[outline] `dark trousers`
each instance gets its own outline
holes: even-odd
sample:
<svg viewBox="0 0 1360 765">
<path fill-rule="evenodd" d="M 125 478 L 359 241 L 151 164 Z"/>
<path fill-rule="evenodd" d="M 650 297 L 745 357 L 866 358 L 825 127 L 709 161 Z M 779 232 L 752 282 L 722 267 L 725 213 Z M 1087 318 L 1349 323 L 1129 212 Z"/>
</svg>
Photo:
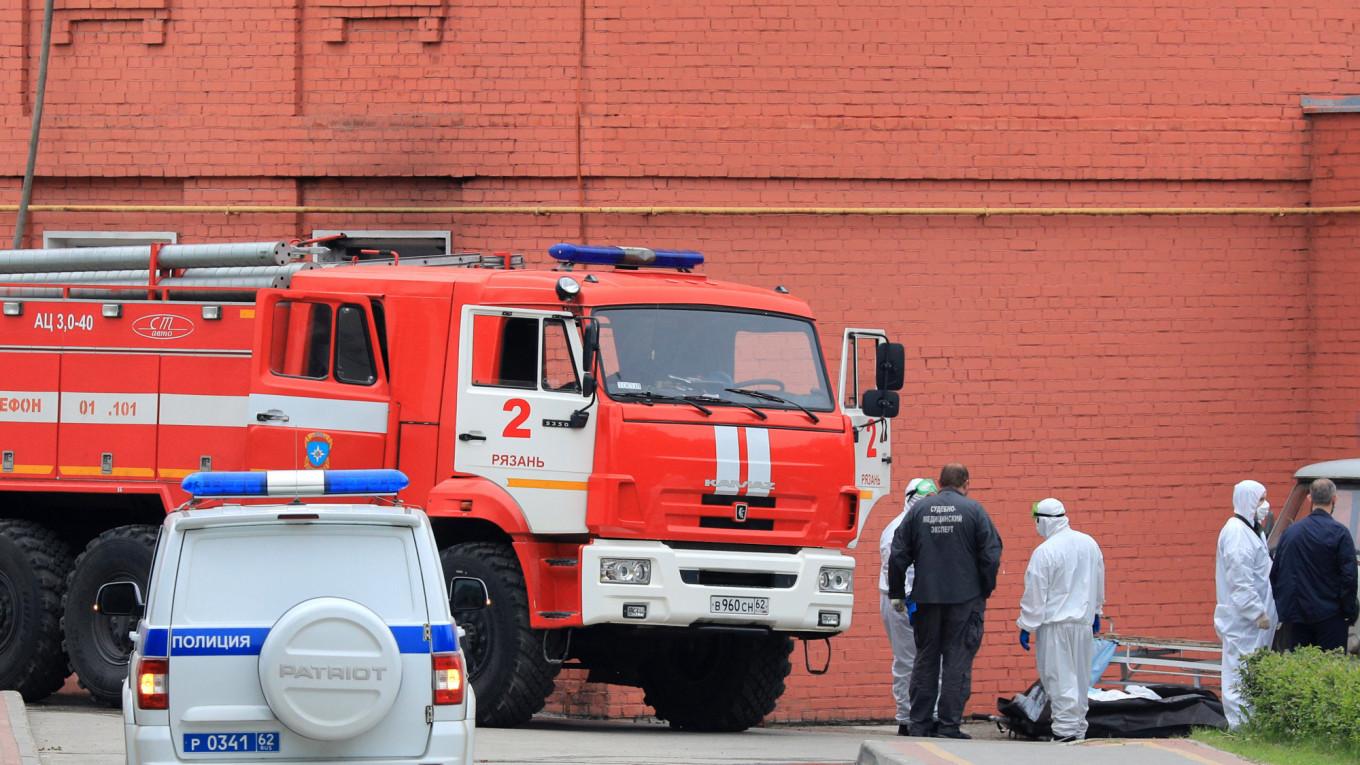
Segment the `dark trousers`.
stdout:
<svg viewBox="0 0 1360 765">
<path fill-rule="evenodd" d="M 951 604 L 920 604 L 913 625 L 917 649 L 910 686 L 910 732 L 914 735 L 928 735 L 933 732 L 932 714 L 938 707 L 939 729 L 948 731 L 959 729 L 965 706 L 971 694 L 971 675 L 973 661 L 982 640 L 985 599 L 979 598 L 965 603 Z"/>
<path fill-rule="evenodd" d="M 1324 650 L 1345 649 L 1348 635 L 1348 626 L 1343 616 L 1339 615 L 1314 623 L 1305 623 L 1293 622 L 1285 624 L 1286 639 L 1284 645 L 1285 650 L 1293 650 L 1302 646 L 1316 646 Z"/>
</svg>

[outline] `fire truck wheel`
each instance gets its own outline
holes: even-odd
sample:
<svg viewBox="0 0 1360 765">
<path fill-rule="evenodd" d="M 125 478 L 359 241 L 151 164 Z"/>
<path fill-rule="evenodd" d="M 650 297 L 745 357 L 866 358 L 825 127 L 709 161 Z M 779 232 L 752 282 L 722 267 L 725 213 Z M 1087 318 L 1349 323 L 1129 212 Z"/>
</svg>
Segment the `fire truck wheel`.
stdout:
<svg viewBox="0 0 1360 765">
<path fill-rule="evenodd" d="M 68 579 L 62 624 L 65 635 L 65 648 L 80 684 L 97 702 L 116 707 L 121 703 L 121 686 L 128 673 L 128 657 L 133 647 L 128 635 L 136 628 L 137 618 L 132 616 L 108 616 L 97 613 L 92 608 L 99 588 L 105 583 L 119 581 L 135 581 L 145 594 L 158 530 L 155 526 L 132 525 L 110 529 L 92 540 L 77 559 Z"/>
<path fill-rule="evenodd" d="M 792 669 L 788 657 L 793 647 L 792 640 L 782 635 L 767 635 L 753 638 L 745 635 L 719 634 L 666 642 L 652 662 L 644 665 L 642 681 L 646 704 L 654 708 L 656 718 L 668 721 L 673 729 L 703 732 L 737 732 L 759 724 L 776 706 L 785 689 L 785 679 Z"/>
<path fill-rule="evenodd" d="M 69 672 L 66 655 L 62 649 L 60 626 L 62 592 L 65 574 L 71 563 L 70 550 L 52 531 L 29 521 L 0 519 L 0 689 L 18 690 L 26 700 L 38 700 L 61 688 Z"/>
<path fill-rule="evenodd" d="M 467 576 L 481 578 L 486 584 L 492 605 L 483 609 L 454 613 L 454 618 L 465 633 L 461 643 L 469 668 L 469 680 L 477 695 L 477 725 L 492 727 L 512 727 L 526 722 L 543 707 L 554 686 L 559 667 L 544 658 L 543 631 L 530 629 L 526 586 L 517 557 L 510 547 L 490 542 L 469 542 L 452 545 L 441 552 L 441 559 L 446 577 Z"/>
</svg>

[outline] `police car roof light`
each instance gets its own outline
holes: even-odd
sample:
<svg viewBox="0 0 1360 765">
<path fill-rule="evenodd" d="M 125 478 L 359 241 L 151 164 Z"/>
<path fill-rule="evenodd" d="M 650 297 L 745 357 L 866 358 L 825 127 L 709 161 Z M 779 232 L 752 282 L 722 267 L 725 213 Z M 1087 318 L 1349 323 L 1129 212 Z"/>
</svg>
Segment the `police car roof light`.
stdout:
<svg viewBox="0 0 1360 765">
<path fill-rule="evenodd" d="M 688 270 L 703 264 L 704 258 L 701 253 L 693 251 L 663 250 L 635 247 L 594 246 L 560 243 L 549 248 L 549 254 L 557 260 L 574 264 L 588 264 L 632 267 L 645 266 Z"/>
<path fill-rule="evenodd" d="M 366 470 L 325 470 L 230 472 L 197 472 L 185 477 L 181 484 L 184 491 L 198 498 L 215 497 L 360 495 L 394 495 L 409 485 L 409 479 L 401 471 L 389 469 L 370 469 Z"/>
</svg>

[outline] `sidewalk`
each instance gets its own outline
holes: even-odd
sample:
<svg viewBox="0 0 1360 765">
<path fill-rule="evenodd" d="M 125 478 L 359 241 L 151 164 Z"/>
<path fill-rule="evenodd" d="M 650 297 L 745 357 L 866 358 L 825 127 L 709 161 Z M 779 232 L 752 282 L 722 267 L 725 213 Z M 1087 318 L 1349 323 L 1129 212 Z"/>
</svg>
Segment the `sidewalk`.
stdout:
<svg viewBox="0 0 1360 765">
<path fill-rule="evenodd" d="M 929 739 L 903 738 L 899 740 L 866 741 L 860 751 L 856 765 L 1091 765 L 1095 763 L 1102 765 L 1252 765 L 1247 760 L 1186 739 L 1093 740 L 1071 744 L 1006 741 L 960 741 L 948 739 Z"/>
<path fill-rule="evenodd" d="M 20 695 L 13 691 L 0 691 L 0 763 L 7 765 L 40 765 L 35 744 L 30 729 L 24 704 Z"/>
</svg>

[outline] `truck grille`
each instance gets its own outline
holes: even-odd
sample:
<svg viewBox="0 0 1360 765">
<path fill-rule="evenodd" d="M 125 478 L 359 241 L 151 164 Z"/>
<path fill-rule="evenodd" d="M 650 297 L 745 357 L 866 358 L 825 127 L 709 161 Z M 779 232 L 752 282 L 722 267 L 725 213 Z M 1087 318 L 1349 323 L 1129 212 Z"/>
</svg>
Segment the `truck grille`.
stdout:
<svg viewBox="0 0 1360 765">
<path fill-rule="evenodd" d="M 797 584 L 797 574 L 791 574 L 760 572 L 743 572 L 691 569 L 681 569 L 680 573 L 683 582 L 691 585 L 772 589 L 791 589 Z"/>
</svg>

